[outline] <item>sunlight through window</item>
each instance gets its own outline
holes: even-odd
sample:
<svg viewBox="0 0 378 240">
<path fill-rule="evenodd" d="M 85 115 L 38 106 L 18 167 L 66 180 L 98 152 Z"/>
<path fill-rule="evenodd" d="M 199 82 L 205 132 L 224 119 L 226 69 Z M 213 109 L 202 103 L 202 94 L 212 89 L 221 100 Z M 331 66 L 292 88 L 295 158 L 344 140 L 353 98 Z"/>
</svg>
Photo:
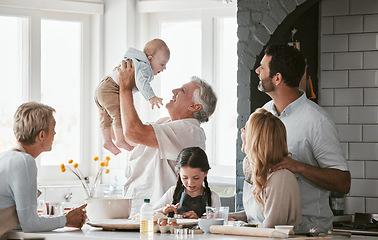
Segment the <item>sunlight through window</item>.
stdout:
<svg viewBox="0 0 378 240">
<path fill-rule="evenodd" d="M 17 108 L 22 102 L 22 94 L 23 90 L 22 83 L 26 73 L 25 68 L 27 63 L 23 62 L 23 57 L 27 50 L 24 46 L 25 39 L 27 34 L 26 30 L 27 22 L 27 18 L 0 16 L 0 33 L 6 33 L 6 37 L 0 37 L 0 62 L 1 74 L 0 83 L 2 87 L 0 89 L 0 100 L 1 104 L 0 113 L 0 151 L 2 152 L 14 146 L 16 142 L 13 133 L 13 116 Z"/>
<path fill-rule="evenodd" d="M 56 134 L 53 148 L 54 151 L 44 153 L 41 160 L 41 165 L 56 165 L 65 162 L 69 159 L 75 159 L 75 162 L 80 162 L 80 94 L 82 69 L 81 68 L 82 55 L 81 22 L 75 22 L 52 20 L 41 20 L 41 101 L 46 104 L 53 106 L 56 110 L 55 119 L 56 117 Z"/>
</svg>

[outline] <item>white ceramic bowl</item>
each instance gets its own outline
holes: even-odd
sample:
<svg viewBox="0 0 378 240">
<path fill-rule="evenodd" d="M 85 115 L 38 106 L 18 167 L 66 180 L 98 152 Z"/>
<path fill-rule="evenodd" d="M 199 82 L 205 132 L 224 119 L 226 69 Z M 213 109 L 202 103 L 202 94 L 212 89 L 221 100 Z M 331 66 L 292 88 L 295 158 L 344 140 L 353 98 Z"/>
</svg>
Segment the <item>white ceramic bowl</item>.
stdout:
<svg viewBox="0 0 378 240">
<path fill-rule="evenodd" d="M 292 230 L 293 230 L 294 226 L 292 225 L 277 225 L 276 224 L 275 229 L 277 229 Z"/>
<path fill-rule="evenodd" d="M 215 225 L 223 225 L 224 221 L 224 219 L 214 218 L 207 219 L 205 218 L 201 218 L 199 219 L 198 220 L 198 224 L 201 229 L 204 233 L 209 233 L 209 230 L 210 226 Z"/>
<path fill-rule="evenodd" d="M 129 217 L 131 206 L 131 198 L 118 198 L 97 197 L 87 199 L 87 205 L 86 209 L 88 218 L 91 221 L 105 219 L 126 219 Z"/>
</svg>

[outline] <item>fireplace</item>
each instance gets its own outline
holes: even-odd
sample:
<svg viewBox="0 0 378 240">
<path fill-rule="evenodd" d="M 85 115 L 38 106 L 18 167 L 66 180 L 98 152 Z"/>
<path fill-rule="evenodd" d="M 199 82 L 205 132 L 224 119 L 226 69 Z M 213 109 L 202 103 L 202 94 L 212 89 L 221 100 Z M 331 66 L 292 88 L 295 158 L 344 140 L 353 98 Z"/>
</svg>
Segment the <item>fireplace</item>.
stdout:
<svg viewBox="0 0 378 240">
<path fill-rule="evenodd" d="M 300 48 L 307 60 L 307 65 L 306 78 L 311 78 L 314 94 L 317 95 L 318 69 L 318 43 L 319 35 L 318 31 L 319 15 L 319 0 L 239 0 L 237 17 L 238 25 L 238 71 L 237 75 L 238 83 L 238 128 L 241 129 L 244 126 L 250 115 L 256 108 L 260 107 L 271 99 L 264 93 L 259 92 L 257 88 L 259 80 L 255 70 L 259 65 L 261 60 L 264 55 L 264 50 L 267 45 L 274 43 L 280 43 L 285 44 L 294 41 L 300 42 Z M 239 131 L 237 142 L 236 185 L 237 196 L 236 199 L 236 210 L 243 210 L 242 195 L 244 176 L 242 169 L 242 162 L 245 155 L 240 149 L 242 144 Z M 292 40 L 292 29 L 297 30 Z"/>
</svg>

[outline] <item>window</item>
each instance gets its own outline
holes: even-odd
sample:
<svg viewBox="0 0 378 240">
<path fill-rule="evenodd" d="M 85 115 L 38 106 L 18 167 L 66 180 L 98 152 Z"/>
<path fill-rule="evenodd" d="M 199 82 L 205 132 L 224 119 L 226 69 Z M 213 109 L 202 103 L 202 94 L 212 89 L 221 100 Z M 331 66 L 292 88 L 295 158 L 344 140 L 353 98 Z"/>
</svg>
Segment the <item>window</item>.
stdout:
<svg viewBox="0 0 378 240">
<path fill-rule="evenodd" d="M 17 107 L 22 103 L 23 97 L 23 83 L 25 79 L 25 64 L 23 61 L 26 50 L 24 42 L 25 43 L 27 36 L 27 28 L 28 22 L 27 18 L 8 16 L 0 16 L 0 32 L 7 33 L 7 37 L 0 38 L 0 65 L 2 77 L 0 79 L 0 100 L 1 104 L 0 113 L 1 118 L 0 119 L 0 151 L 2 152 L 14 146 L 16 142 L 14 138 L 13 130 L 13 116 Z"/>
<path fill-rule="evenodd" d="M 215 34 L 215 68 L 216 90 L 219 97 L 216 112 L 216 140 L 217 138 L 215 151 L 216 153 L 217 164 L 223 166 L 235 166 L 236 150 L 236 139 L 238 131 L 236 124 L 237 122 L 237 81 L 236 77 L 237 69 L 237 38 L 236 31 L 237 27 L 236 18 L 218 18 L 214 20 Z"/>
<path fill-rule="evenodd" d="M 86 106 L 84 99 L 89 99 L 91 98 L 86 89 L 90 88 L 90 81 L 84 63 L 89 61 L 89 54 L 85 52 L 85 46 L 89 41 L 89 34 L 83 30 L 89 28 L 89 18 L 85 15 L 49 13 L 47 12 L 42 15 L 41 24 L 41 67 L 40 98 L 43 103 L 53 106 L 56 110 L 55 116 L 56 122 L 56 134 L 52 151 L 41 154 L 40 159 L 40 168 L 39 177 L 42 182 L 52 178 L 51 173 L 56 173 L 53 180 L 64 179 L 75 179 L 71 174 L 61 174 L 57 165 L 64 163 L 71 159 L 80 164 L 84 175 L 89 175 L 89 164 L 92 157 L 88 151 L 84 151 L 90 143 L 90 134 L 84 126 L 92 121 L 87 114 L 86 110 L 90 106 Z"/>
<path fill-rule="evenodd" d="M 228 183 L 234 184 L 236 158 L 237 120 L 237 97 L 236 93 L 237 85 L 236 73 L 237 69 L 237 38 L 236 5 L 231 5 L 225 8 L 223 4 L 221 9 L 209 9 L 205 8 L 198 10 L 191 9 L 172 12 L 167 12 L 167 6 L 159 12 L 156 8 L 154 13 L 147 13 L 143 15 L 148 20 L 146 24 L 140 28 L 146 37 L 139 45 L 143 46 L 151 38 L 159 37 L 165 40 L 171 51 L 171 58 L 167 65 L 167 70 L 159 74 L 152 87 L 159 90 L 166 104 L 172 97 L 171 89 L 181 85 L 189 80 L 190 76 L 196 75 L 208 81 L 216 90 L 218 97 L 217 109 L 209 122 L 202 125 L 205 130 L 207 139 L 206 143 L 207 153 L 213 170 L 209 172 L 209 177 L 217 180 L 220 176 L 224 182 L 225 176 L 230 177 Z M 160 111 L 162 116 L 169 114 L 165 109 Z"/>
<path fill-rule="evenodd" d="M 169 46 L 171 54 L 170 59 L 167 65 L 167 71 L 163 72 L 160 81 L 160 93 L 166 104 L 172 97 L 172 89 L 179 87 L 186 83 L 190 77 L 194 75 L 201 76 L 201 25 L 199 21 L 189 21 L 187 22 L 163 22 L 161 25 L 161 37 L 166 43 Z M 168 112 L 164 107 L 163 110 L 162 115 L 167 117 Z"/>
<path fill-rule="evenodd" d="M 82 165 L 81 169 L 85 175 L 89 175 L 91 171 L 89 164 L 92 156 L 90 151 L 97 142 L 97 132 L 90 129 L 93 121 L 91 113 L 92 94 L 91 73 L 90 65 L 95 61 L 89 57 L 91 52 L 91 18 L 89 14 L 79 14 L 29 10 L 14 8 L 0 8 L 0 32 L 6 32 L 8 37 L 0 39 L 0 62 L 3 76 L 0 80 L 1 85 L 0 92 L 0 101 L 9 103 L 1 107 L 0 133 L 2 137 L 0 144 L 1 151 L 5 151 L 15 144 L 12 128 L 14 112 L 22 102 L 35 101 L 50 105 L 56 109 L 55 118 L 57 123 L 54 143 L 52 151 L 43 153 L 37 158 L 37 162 L 39 170 L 38 178 L 39 184 L 59 183 L 63 180 L 76 180 L 73 174 L 61 174 L 58 165 L 65 163 L 71 158 Z"/>
<path fill-rule="evenodd" d="M 41 24 L 41 102 L 47 103 L 56 109 L 55 117 L 57 122 L 56 129 L 56 139 L 54 142 L 53 151 L 44 153 L 41 157 L 41 165 L 58 165 L 72 158 L 76 162 L 80 163 L 80 105 L 80 101 L 81 79 L 82 38 L 81 40 L 82 22 L 42 19 Z"/>
</svg>

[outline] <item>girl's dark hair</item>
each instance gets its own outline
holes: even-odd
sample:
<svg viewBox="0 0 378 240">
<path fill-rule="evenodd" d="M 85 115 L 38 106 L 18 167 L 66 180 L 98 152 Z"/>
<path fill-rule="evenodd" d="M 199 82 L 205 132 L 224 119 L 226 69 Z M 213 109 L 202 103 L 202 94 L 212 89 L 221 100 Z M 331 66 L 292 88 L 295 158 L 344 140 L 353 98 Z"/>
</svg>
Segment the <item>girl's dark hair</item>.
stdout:
<svg viewBox="0 0 378 240">
<path fill-rule="evenodd" d="M 210 167 L 206 153 L 199 147 L 190 147 L 182 150 L 178 156 L 176 166 L 176 170 L 178 173 L 180 168 L 188 166 L 191 168 L 200 168 L 202 172 L 207 172 L 210 168 Z M 172 204 L 177 204 L 180 200 L 181 194 L 184 190 L 184 186 L 181 180 L 180 174 L 178 174 L 178 178 L 176 186 L 173 197 L 173 201 Z M 210 207 L 212 203 L 211 198 L 211 191 L 208 185 L 207 178 L 206 176 L 204 180 L 205 187 L 205 191 L 207 195 L 208 199 L 208 204 Z"/>
</svg>

